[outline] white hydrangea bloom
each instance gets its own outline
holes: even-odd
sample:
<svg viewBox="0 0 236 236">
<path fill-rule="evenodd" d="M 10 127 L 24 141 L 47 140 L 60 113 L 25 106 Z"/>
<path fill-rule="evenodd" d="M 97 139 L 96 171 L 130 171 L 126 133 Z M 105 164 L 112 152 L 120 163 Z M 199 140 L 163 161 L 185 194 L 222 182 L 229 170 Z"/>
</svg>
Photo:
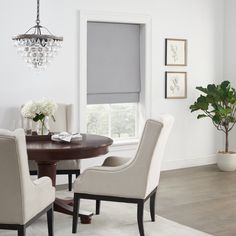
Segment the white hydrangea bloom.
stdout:
<svg viewBox="0 0 236 236">
<path fill-rule="evenodd" d="M 23 117 L 33 119 L 39 111 L 39 108 L 37 103 L 33 101 L 30 101 L 26 103 L 21 110 L 21 112 L 23 116 Z"/>
<path fill-rule="evenodd" d="M 44 114 L 46 116 L 50 116 L 54 115 L 58 107 L 58 106 L 52 99 L 48 99 L 44 98 L 42 99 L 38 102 L 38 106 L 41 114 Z"/>
</svg>

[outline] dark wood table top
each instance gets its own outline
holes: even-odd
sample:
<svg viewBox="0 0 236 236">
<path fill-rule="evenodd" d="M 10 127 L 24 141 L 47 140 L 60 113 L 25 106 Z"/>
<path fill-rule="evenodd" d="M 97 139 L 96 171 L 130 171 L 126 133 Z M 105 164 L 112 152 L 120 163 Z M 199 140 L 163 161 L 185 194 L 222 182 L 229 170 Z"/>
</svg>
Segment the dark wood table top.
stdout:
<svg viewBox="0 0 236 236">
<path fill-rule="evenodd" d="M 28 159 L 42 162 L 40 161 L 53 161 L 66 160 L 83 159 L 88 158 L 95 157 L 106 154 L 108 151 L 108 147 L 113 144 L 113 140 L 107 137 L 98 135 L 86 134 L 82 134 L 82 140 L 77 142 L 65 143 L 67 142 L 57 142 L 49 140 L 27 140 L 27 145 Z"/>
</svg>

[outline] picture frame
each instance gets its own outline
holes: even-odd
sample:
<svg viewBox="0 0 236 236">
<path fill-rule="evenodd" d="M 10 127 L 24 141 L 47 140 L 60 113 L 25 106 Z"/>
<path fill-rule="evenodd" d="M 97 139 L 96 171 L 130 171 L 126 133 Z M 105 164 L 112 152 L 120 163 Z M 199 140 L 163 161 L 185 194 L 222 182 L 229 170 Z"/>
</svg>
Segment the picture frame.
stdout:
<svg viewBox="0 0 236 236">
<path fill-rule="evenodd" d="M 168 66 L 187 66 L 187 40 L 185 39 L 180 39 L 166 38 L 165 41 L 165 65 Z"/>
<path fill-rule="evenodd" d="M 165 72 L 165 98 L 168 99 L 183 99 L 187 98 L 187 72 L 180 72 L 169 71 Z"/>
</svg>

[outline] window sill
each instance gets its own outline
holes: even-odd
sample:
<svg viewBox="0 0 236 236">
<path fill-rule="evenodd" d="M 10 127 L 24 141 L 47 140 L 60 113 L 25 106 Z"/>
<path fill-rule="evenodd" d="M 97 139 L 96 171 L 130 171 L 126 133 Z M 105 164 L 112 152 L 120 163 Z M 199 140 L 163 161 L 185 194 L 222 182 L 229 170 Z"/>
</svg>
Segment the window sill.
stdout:
<svg viewBox="0 0 236 236">
<path fill-rule="evenodd" d="M 133 139 L 125 140 L 120 141 L 122 140 L 118 141 L 114 141 L 113 145 L 111 146 L 119 146 L 130 145 L 134 145 L 138 144 L 139 140 L 140 139 L 135 139 L 137 138 Z"/>
<path fill-rule="evenodd" d="M 114 141 L 114 142 L 111 147 L 110 150 L 111 151 L 119 151 L 132 150 L 136 150 L 138 145 L 139 139 L 132 139 L 130 140 Z"/>
</svg>

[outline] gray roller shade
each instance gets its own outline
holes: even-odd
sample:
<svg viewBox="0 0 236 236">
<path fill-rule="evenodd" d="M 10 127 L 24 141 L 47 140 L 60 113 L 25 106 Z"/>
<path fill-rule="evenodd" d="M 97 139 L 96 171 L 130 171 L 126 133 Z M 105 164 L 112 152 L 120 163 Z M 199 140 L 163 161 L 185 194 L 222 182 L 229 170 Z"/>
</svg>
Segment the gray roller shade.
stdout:
<svg viewBox="0 0 236 236">
<path fill-rule="evenodd" d="M 141 87 L 140 76 L 140 26 L 135 24 L 122 24 L 95 22 L 88 22 L 87 63 L 87 98 L 88 104 L 116 103 L 131 102 L 139 102 L 139 95 Z"/>
</svg>

